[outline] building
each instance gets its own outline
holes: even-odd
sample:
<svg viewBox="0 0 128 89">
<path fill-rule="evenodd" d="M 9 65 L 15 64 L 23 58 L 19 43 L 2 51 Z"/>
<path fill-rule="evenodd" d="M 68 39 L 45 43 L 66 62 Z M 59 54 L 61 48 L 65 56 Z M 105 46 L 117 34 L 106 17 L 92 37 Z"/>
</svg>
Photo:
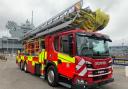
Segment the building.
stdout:
<svg viewBox="0 0 128 89">
<path fill-rule="evenodd" d="M 19 50 L 22 50 L 22 43 L 18 38 L 14 38 L 2 37 L 4 38 L 0 38 L 0 53 L 16 53 L 18 49 Z"/>
<path fill-rule="evenodd" d="M 10 21 L 8 24 L 8 27 L 10 28 L 8 28 L 11 35 L 11 37 L 4 37 L 0 38 L 0 53 L 16 53 L 18 49 L 19 50 L 23 50 L 22 42 L 20 38 L 23 37 L 24 34 L 29 31 L 33 29 L 34 29 L 34 25 L 32 24 L 27 20 L 25 24 L 23 24 L 20 26 L 18 26 L 15 22 L 11 21 L 13 22 Z"/>
<path fill-rule="evenodd" d="M 110 52 L 110 54 L 114 56 L 121 57 L 128 56 L 128 46 L 111 46 L 110 48 L 109 46 Z"/>
</svg>

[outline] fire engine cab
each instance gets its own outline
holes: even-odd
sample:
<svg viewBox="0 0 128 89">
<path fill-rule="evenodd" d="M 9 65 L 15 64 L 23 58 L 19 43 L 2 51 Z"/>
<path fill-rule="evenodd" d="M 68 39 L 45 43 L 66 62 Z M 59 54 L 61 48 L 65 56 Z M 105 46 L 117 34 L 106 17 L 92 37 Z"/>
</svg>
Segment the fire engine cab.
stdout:
<svg viewBox="0 0 128 89">
<path fill-rule="evenodd" d="M 105 27 L 108 21 L 108 15 L 99 11 L 95 12 L 90 11 L 88 8 L 84 9 L 77 9 L 81 2 L 79 2 L 74 5 L 59 14 L 58 15 L 42 24 L 33 30 L 24 35 L 23 39 L 22 37 L 24 50 L 22 52 L 18 51 L 16 58 L 16 62 L 20 68 L 20 69 L 30 73 L 33 74 L 38 75 L 47 80 L 49 85 L 54 87 L 60 84 L 69 88 L 77 89 L 81 88 L 84 89 L 88 89 L 89 87 L 102 85 L 113 81 L 112 59 L 110 56 L 109 51 L 108 42 L 111 42 L 111 39 L 106 35 L 98 33 L 95 31 L 101 30 Z M 105 19 L 102 17 L 106 17 Z M 100 22 L 101 20 L 101 23 L 97 23 Z"/>
</svg>

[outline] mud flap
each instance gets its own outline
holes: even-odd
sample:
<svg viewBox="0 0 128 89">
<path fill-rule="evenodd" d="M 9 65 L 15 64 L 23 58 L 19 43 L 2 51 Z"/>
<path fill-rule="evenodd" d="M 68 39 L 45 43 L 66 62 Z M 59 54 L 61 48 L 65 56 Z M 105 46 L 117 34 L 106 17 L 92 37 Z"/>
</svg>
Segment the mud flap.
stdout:
<svg viewBox="0 0 128 89">
<path fill-rule="evenodd" d="M 40 72 L 41 66 L 40 64 L 35 64 L 35 75 L 40 76 Z"/>
</svg>

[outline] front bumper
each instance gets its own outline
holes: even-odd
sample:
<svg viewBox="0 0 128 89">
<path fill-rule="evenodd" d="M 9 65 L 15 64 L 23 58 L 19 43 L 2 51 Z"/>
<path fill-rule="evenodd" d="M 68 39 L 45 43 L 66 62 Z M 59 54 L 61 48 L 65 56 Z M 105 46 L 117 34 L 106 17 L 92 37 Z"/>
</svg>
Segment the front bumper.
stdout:
<svg viewBox="0 0 128 89">
<path fill-rule="evenodd" d="M 93 85 L 80 84 L 74 84 L 72 85 L 72 89 L 88 89 L 88 88 L 100 86 L 114 81 L 114 78 L 112 78 L 110 79 L 96 83 L 92 84 Z"/>
</svg>

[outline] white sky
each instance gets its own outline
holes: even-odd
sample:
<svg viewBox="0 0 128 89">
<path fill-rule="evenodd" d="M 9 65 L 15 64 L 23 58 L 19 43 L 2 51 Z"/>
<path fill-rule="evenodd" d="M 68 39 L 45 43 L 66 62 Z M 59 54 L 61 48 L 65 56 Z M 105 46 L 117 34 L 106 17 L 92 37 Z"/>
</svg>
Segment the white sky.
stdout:
<svg viewBox="0 0 128 89">
<path fill-rule="evenodd" d="M 10 20 L 14 21 L 20 25 L 21 23 L 25 23 L 26 19 L 32 20 L 31 19 L 31 15 L 32 9 L 34 12 L 34 22 L 35 26 L 38 26 L 40 24 L 53 16 L 54 16 L 61 11 L 65 9 L 71 5 L 80 0 L 0 0 L 0 37 L 5 36 L 10 36 L 8 31 L 5 27 L 6 24 L 8 20 Z M 84 2 L 84 7 L 90 6 L 91 8 L 91 9 L 95 10 L 96 8 L 100 8 L 107 12 L 110 16 L 110 21 L 107 27 L 103 30 L 100 32 L 107 34 L 111 37 L 115 44 L 119 44 L 124 41 L 128 43 L 128 4 L 127 6 L 128 0 L 83 0 Z"/>
</svg>

